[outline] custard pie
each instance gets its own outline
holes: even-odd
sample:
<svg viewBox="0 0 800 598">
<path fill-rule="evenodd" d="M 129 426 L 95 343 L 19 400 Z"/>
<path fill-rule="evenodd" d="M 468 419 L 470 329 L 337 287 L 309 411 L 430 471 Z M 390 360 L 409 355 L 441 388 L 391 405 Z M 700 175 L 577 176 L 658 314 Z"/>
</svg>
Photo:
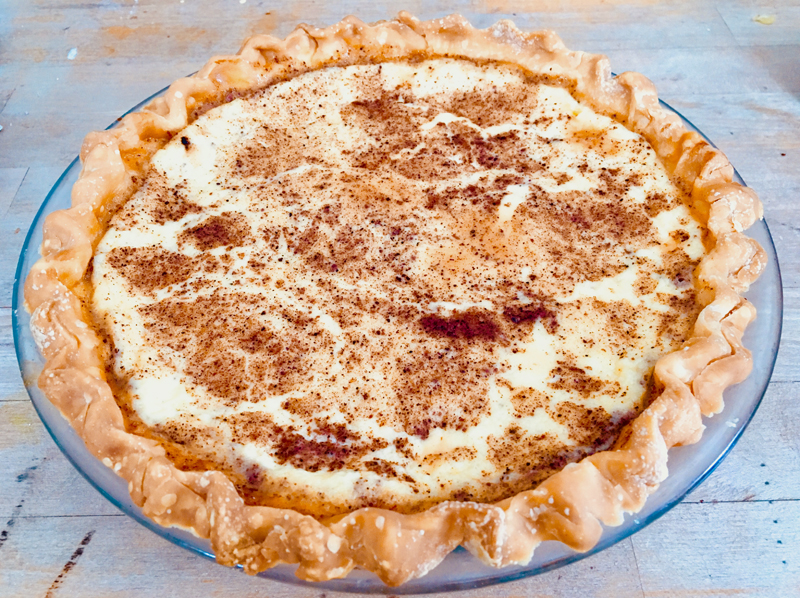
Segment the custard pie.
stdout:
<svg viewBox="0 0 800 598">
<path fill-rule="evenodd" d="M 493 567 L 527 563 L 542 540 L 558 540 L 581 552 L 594 546 L 604 525 L 619 525 L 625 512 L 637 512 L 666 475 L 667 448 L 700 440 L 703 416 L 721 411 L 723 389 L 746 378 L 752 361 L 740 338 L 756 311 L 741 295 L 765 266 L 763 249 L 741 232 L 762 215 L 756 194 L 734 182 L 728 160 L 659 104 L 652 83 L 634 72 L 612 77 L 606 57 L 569 51 L 552 32 L 522 33 L 506 20 L 480 31 L 457 15 L 424 23 L 402 12 L 396 20 L 368 25 L 351 17 L 325 30 L 302 25 L 283 41 L 266 35 L 250 38 L 236 56 L 218 57 L 109 131 L 89 134 L 80 153 L 85 167 L 73 191 L 73 207 L 47 217 L 41 258 L 29 275 L 25 291 L 35 337 L 47 363 L 38 383 L 102 461 L 129 482 L 130 495 L 154 521 L 209 537 L 219 562 L 255 573 L 281 563 L 298 563 L 297 576 L 311 581 L 337 578 L 360 566 L 393 586 L 427 573 L 459 544 Z"/>
</svg>

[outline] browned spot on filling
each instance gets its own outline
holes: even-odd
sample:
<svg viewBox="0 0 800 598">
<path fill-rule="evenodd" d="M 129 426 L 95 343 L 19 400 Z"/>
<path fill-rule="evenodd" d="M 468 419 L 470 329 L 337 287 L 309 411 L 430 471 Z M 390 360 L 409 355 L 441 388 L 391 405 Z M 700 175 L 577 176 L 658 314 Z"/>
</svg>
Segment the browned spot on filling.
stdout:
<svg viewBox="0 0 800 598">
<path fill-rule="evenodd" d="M 672 280 L 676 287 L 682 291 L 682 295 L 674 295 L 660 296 L 661 302 L 668 306 L 669 310 L 660 315 L 658 326 L 659 337 L 676 341 L 687 338 L 695 321 L 702 307 L 697 301 L 694 285 L 694 271 L 700 261 L 690 259 L 683 249 L 679 247 L 668 252 L 664 255 L 661 270 L 662 274 Z"/>
<path fill-rule="evenodd" d="M 632 410 L 620 416 L 611 416 L 602 408 L 587 408 L 568 401 L 549 407 L 549 399 L 544 400 L 534 392 L 526 391 L 518 394 L 514 400 L 515 406 L 521 406 L 527 415 L 532 415 L 536 408 L 545 408 L 549 416 L 569 429 L 570 437 L 575 443 L 574 447 L 565 446 L 555 437 L 549 434 L 533 435 L 514 424 L 510 425 L 502 436 L 489 436 L 489 456 L 499 469 L 505 472 L 504 483 L 489 491 L 495 501 L 511 496 L 545 479 L 569 463 L 577 461 L 586 456 L 608 448 L 618 436 L 621 429 L 636 417 L 638 411 Z"/>
<path fill-rule="evenodd" d="M 503 483 L 486 489 L 492 501 L 501 500 L 533 486 L 561 469 L 568 463 L 577 459 L 569 459 L 570 455 L 557 438 L 549 434 L 531 435 L 518 426 L 512 425 L 500 436 L 489 436 L 488 441 L 489 451 L 488 456 L 500 471 L 504 472 Z M 512 479 L 515 474 L 520 477 Z"/>
<path fill-rule="evenodd" d="M 514 131 L 485 138 L 471 127 L 457 122 L 437 125 L 425 139 L 426 146 L 420 150 L 403 159 L 390 160 L 392 156 L 373 150 L 359 166 L 370 169 L 376 169 L 385 164 L 409 179 L 438 180 L 452 178 L 464 172 L 477 171 L 484 169 L 510 170 L 525 174 L 532 173 L 542 169 L 542 165 L 527 155 L 527 150 L 521 142 L 518 133 Z"/>
<path fill-rule="evenodd" d="M 395 415 L 408 435 L 427 439 L 432 429 L 452 429 L 464 431 L 475 425 L 487 412 L 489 402 L 487 397 L 489 377 L 498 372 L 490 353 L 471 343 L 466 346 L 452 346 L 450 338 L 446 337 L 429 343 L 429 348 L 410 352 L 395 365 L 400 375 L 393 389 L 397 400 L 394 407 Z"/>
<path fill-rule="evenodd" d="M 431 466 L 436 466 L 443 462 L 467 461 L 476 458 L 478 453 L 474 448 L 468 447 L 459 447 L 451 451 L 440 453 L 429 454 L 422 460 L 423 464 Z"/>
<path fill-rule="evenodd" d="M 427 202 L 425 206 L 428 209 L 450 210 L 459 204 L 465 205 L 467 201 L 473 206 L 480 206 L 490 213 L 498 209 L 507 190 L 508 186 L 520 184 L 525 181 L 524 176 L 513 174 L 503 174 L 495 178 L 490 182 L 485 179 L 477 184 L 470 184 L 464 187 L 450 186 L 439 192 L 431 190 L 427 192 Z"/>
<path fill-rule="evenodd" d="M 179 446 L 196 445 L 211 438 L 211 433 L 205 426 L 201 426 L 185 421 L 180 421 L 172 420 L 152 427 L 152 430 L 162 437 L 170 440 Z"/>
<path fill-rule="evenodd" d="M 322 331 L 314 319 L 288 309 L 279 314 L 284 326 L 284 334 L 277 334 L 264 319 L 266 312 L 260 308 L 260 297 L 236 293 L 228 295 L 216 293 L 209 297 L 200 297 L 190 302 L 171 299 L 140 308 L 147 329 L 157 342 L 187 356 L 187 373 L 192 381 L 204 387 L 228 404 L 236 404 L 243 401 L 258 401 L 266 394 L 281 394 L 304 388 L 314 374 L 314 355 L 331 344 L 330 336 Z"/>
<path fill-rule="evenodd" d="M 536 305 L 519 305 L 507 307 L 503 311 L 503 317 L 511 323 L 515 325 L 532 325 L 539 321 L 541 321 L 550 334 L 554 334 L 558 325 L 557 317 L 555 311 L 546 307 L 542 304 Z"/>
<path fill-rule="evenodd" d="M 180 184 L 175 187 L 170 187 L 164 177 L 155 171 L 147 180 L 147 184 L 145 189 L 146 203 L 149 212 L 155 224 L 162 225 L 168 222 L 180 220 L 189 214 L 200 213 L 202 208 L 189 200 L 185 195 L 184 185 Z"/>
<path fill-rule="evenodd" d="M 202 251 L 207 251 L 222 246 L 239 246 L 244 245 L 249 237 L 249 227 L 244 216 L 236 212 L 226 212 L 216 216 L 211 216 L 198 225 L 187 230 L 179 236 L 181 242 L 189 241 Z"/>
<path fill-rule="evenodd" d="M 510 398 L 516 415 L 523 417 L 534 416 L 537 409 L 545 409 L 549 406 L 550 398 L 544 393 L 535 389 L 524 389 L 526 390 L 517 392 Z"/>
<path fill-rule="evenodd" d="M 501 330 L 491 313 L 477 308 L 470 308 L 467 310 L 450 316 L 428 315 L 421 318 L 420 323 L 424 331 L 431 336 L 463 340 L 479 339 L 489 341 L 497 341 L 501 335 Z"/>
<path fill-rule="evenodd" d="M 424 123 L 426 119 L 419 110 L 415 110 L 405 102 L 400 102 L 401 98 L 416 99 L 409 93 L 402 93 L 398 91 L 383 91 L 379 96 L 372 99 L 358 100 L 345 107 L 341 111 L 341 115 L 344 121 L 352 126 L 359 127 L 365 130 L 369 135 L 385 141 L 389 145 L 396 151 L 401 149 L 414 147 L 413 138 L 418 135 L 418 127 Z"/>
<path fill-rule="evenodd" d="M 531 250 L 543 253 L 551 266 L 548 273 L 559 284 L 573 285 L 585 280 L 594 281 L 617 275 L 628 267 L 628 258 L 622 248 L 635 248 L 655 241 L 652 224 L 641 207 L 627 203 L 621 193 L 598 195 L 594 193 L 571 191 L 550 193 L 535 185 L 530 185 L 530 195 L 515 211 L 514 232 L 522 238 L 529 237 L 532 243 Z"/>
<path fill-rule="evenodd" d="M 539 189 L 533 200 L 520 207 L 529 212 L 539 209 L 549 208 L 547 215 L 554 230 L 574 248 L 590 240 L 602 250 L 607 248 L 603 245 L 605 239 L 618 243 L 645 242 L 652 234 L 652 223 L 646 214 L 637 206 L 626 205 L 622 200 L 624 191 L 620 191 L 597 198 L 588 198 L 580 192 L 566 192 L 558 194 L 551 194 Z"/>
<path fill-rule="evenodd" d="M 513 85 L 484 91 L 474 91 L 457 93 L 442 104 L 444 110 L 460 117 L 466 118 L 482 128 L 505 124 L 511 122 L 522 121 L 525 114 L 535 109 L 537 102 L 533 92 L 533 88 L 526 85 L 517 86 Z"/>
<path fill-rule="evenodd" d="M 397 478 L 412 485 L 416 483 L 412 477 L 398 469 L 398 464 L 375 458 L 370 460 L 364 461 L 362 464 L 365 469 L 386 478 Z"/>
<path fill-rule="evenodd" d="M 299 434 L 288 431 L 284 431 L 278 435 L 274 450 L 275 459 L 280 463 L 288 463 L 307 471 L 318 471 L 322 469 L 333 471 L 347 467 L 350 461 L 386 447 L 388 445 L 384 440 L 376 439 L 368 443 L 342 442 L 337 439 L 321 440 L 310 440 Z"/>
<path fill-rule="evenodd" d="M 663 264 L 660 272 L 666 277 L 672 280 L 673 284 L 680 290 L 685 290 L 694 286 L 694 271 L 700 260 L 692 260 L 685 252 L 682 248 L 679 247 L 666 253 L 663 257 Z M 683 231 L 675 231 L 679 234 Z"/>
<path fill-rule="evenodd" d="M 233 158 L 231 166 L 233 175 L 241 177 L 248 177 L 271 178 L 281 173 L 298 167 L 307 160 L 304 158 L 301 145 L 285 131 L 264 125 L 256 138 L 247 143 L 243 149 Z"/>
<path fill-rule="evenodd" d="M 562 401 L 553 405 L 550 397 L 540 391 L 533 389 L 528 389 L 514 393 L 511 399 L 516 414 L 522 417 L 534 416 L 537 409 L 544 409 L 551 418 L 558 423 L 567 426 L 571 438 L 577 447 L 594 449 L 607 446 L 617 435 L 620 429 L 635 417 L 646 405 L 644 400 L 635 409 L 620 415 L 611 416 L 603 407 L 588 408 L 571 401 Z M 583 396 L 601 389 L 605 386 L 620 386 L 617 382 L 611 383 L 586 377 L 585 372 L 576 367 L 560 366 L 553 370 L 558 372 L 564 385 L 559 389 L 566 390 L 575 390 Z"/>
<path fill-rule="evenodd" d="M 268 414 L 256 413 L 242 413 L 227 419 L 229 423 L 234 425 L 234 442 L 252 441 L 263 446 L 267 440 L 272 446 L 272 453 L 279 464 L 290 464 L 301 469 L 312 472 L 323 470 L 334 471 L 346 468 L 357 468 L 357 462 L 366 455 L 389 446 L 385 440 L 354 435 L 344 425 L 319 422 L 312 426 L 307 436 L 292 427 L 277 426 Z"/>
<path fill-rule="evenodd" d="M 165 198 L 157 204 L 153 211 L 153 219 L 156 224 L 163 224 L 169 221 L 177 221 L 189 214 L 199 213 L 203 210 L 198 206 L 188 201 L 176 192 L 173 192 L 173 198 Z"/>
<path fill-rule="evenodd" d="M 646 198 L 644 209 L 649 217 L 653 218 L 663 211 L 668 211 L 676 207 L 681 203 L 678 199 L 672 196 L 668 196 L 662 193 L 651 193 Z"/>
<path fill-rule="evenodd" d="M 569 401 L 559 402 L 555 407 L 550 409 L 550 415 L 557 422 L 567 426 L 572 440 L 580 447 L 587 447 L 591 449 L 595 449 L 608 444 L 616 437 L 619 428 L 632 418 L 627 416 L 616 421 L 603 407 L 588 408 Z M 582 382 L 578 383 L 582 385 L 586 383 Z"/>
<path fill-rule="evenodd" d="M 441 123 L 423 135 L 419 129 L 438 112 L 435 104 L 415 97 L 408 93 L 386 92 L 374 99 L 356 101 L 341 111 L 342 118 L 348 123 L 359 127 L 378 141 L 374 146 L 352 156 L 354 166 L 371 170 L 390 168 L 410 179 L 423 180 L 440 180 L 454 177 L 467 171 L 485 168 L 513 170 L 524 174 L 540 170 L 542 165 L 529 157 L 516 131 L 507 132 L 485 138 L 472 127 L 462 122 Z M 465 107 L 471 105 L 470 113 L 483 123 L 487 122 L 488 113 L 476 114 L 474 107 L 491 104 L 494 94 L 473 93 L 462 96 L 456 103 Z M 507 100 L 503 105 L 510 105 L 511 101 Z"/>
<path fill-rule="evenodd" d="M 186 367 L 186 372 L 193 381 L 204 386 L 211 393 L 223 399 L 229 404 L 234 404 L 247 400 L 248 396 L 249 384 L 244 372 L 246 362 L 243 357 L 227 352 L 220 351 L 212 342 L 199 343 L 196 350 L 190 356 L 190 360 Z"/>
<path fill-rule="evenodd" d="M 616 352 L 618 356 L 623 357 L 631 344 L 638 340 L 637 324 L 639 323 L 637 309 L 627 301 L 606 302 L 593 300 L 593 309 L 598 315 L 598 327 L 609 334 L 610 348 Z"/>
<path fill-rule="evenodd" d="M 182 254 L 161 249 L 148 247 L 142 248 L 121 247 L 113 249 L 108 255 L 107 259 L 109 264 L 118 271 L 135 287 L 145 293 L 151 293 L 156 290 L 180 283 L 190 278 L 194 272 L 194 260 Z"/>
<path fill-rule="evenodd" d="M 682 230 L 677 230 L 670 233 L 670 237 L 678 244 L 684 243 L 689 240 L 690 236 L 686 231 Z"/>
<path fill-rule="evenodd" d="M 679 342 L 688 338 L 692 325 L 696 321 L 702 307 L 697 301 L 694 290 L 688 290 L 682 296 L 669 295 L 664 302 L 669 306 L 670 310 L 660 316 L 660 321 L 657 327 L 659 337 L 674 342 Z"/>
<path fill-rule="evenodd" d="M 637 296 L 647 295 L 654 292 L 658 285 L 658 281 L 651 276 L 652 269 L 647 268 L 640 272 L 634 284 L 634 289 Z"/>
<path fill-rule="evenodd" d="M 559 361 L 558 366 L 550 371 L 549 376 L 557 380 L 548 384 L 553 389 L 577 393 L 584 397 L 588 397 L 592 394 L 601 390 L 606 386 L 606 382 L 600 379 L 592 377 L 583 369 L 569 364 L 565 362 Z"/>
</svg>

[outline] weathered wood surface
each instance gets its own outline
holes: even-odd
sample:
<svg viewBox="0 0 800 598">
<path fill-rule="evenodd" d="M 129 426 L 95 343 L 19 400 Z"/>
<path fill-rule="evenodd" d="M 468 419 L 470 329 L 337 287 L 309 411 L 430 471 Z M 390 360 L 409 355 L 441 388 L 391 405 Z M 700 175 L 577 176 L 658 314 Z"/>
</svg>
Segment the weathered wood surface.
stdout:
<svg viewBox="0 0 800 598">
<path fill-rule="evenodd" d="M 0 6 L 0 245 L 0 597 L 105 596 L 320 596 L 323 592 L 256 579 L 216 565 L 164 541 L 121 514 L 84 481 L 61 454 L 40 423 L 21 383 L 11 336 L 11 288 L 17 258 L 29 224 L 50 187 L 74 157 L 86 132 L 107 126 L 115 117 L 178 77 L 196 70 L 211 54 L 235 52 L 244 36 L 259 31 L 285 36 L 297 22 L 327 25 L 352 12 L 367 20 L 391 17 L 400 7 L 426 18 L 462 11 L 481 27 L 510 16 L 523 28 L 554 28 L 571 47 L 609 54 L 615 71 L 639 70 L 655 81 L 662 97 L 691 120 L 727 153 L 745 180 L 760 193 L 779 254 L 785 289 L 784 335 L 773 381 L 758 413 L 734 450 L 711 477 L 664 517 L 627 541 L 579 563 L 530 579 L 462 593 L 472 597 L 551 596 L 602 597 L 743 596 L 786 597 L 800 595 L 800 389 L 800 2 L 765 4 L 700 0 L 660 3 L 648 0 L 494 0 L 459 2 L 410 0 L 402 5 L 362 0 L 324 1 L 158 0 L 5 0 Z M 770 26 L 754 21 L 758 14 L 776 17 Z"/>
</svg>

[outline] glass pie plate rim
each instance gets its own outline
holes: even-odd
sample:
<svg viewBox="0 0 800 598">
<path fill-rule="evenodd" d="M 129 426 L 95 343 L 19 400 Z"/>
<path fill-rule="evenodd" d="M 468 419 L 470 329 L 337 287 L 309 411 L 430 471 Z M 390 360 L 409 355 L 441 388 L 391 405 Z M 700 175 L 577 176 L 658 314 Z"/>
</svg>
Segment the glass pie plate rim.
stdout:
<svg viewBox="0 0 800 598">
<path fill-rule="evenodd" d="M 641 512 L 626 516 L 623 524 L 616 527 L 605 527 L 600 542 L 586 553 L 578 553 L 557 542 L 545 542 L 538 547 L 528 565 L 496 569 L 484 564 L 460 546 L 427 575 L 398 587 L 387 587 L 374 574 L 356 569 L 346 577 L 322 582 L 306 582 L 293 575 L 297 566 L 282 564 L 259 574 L 263 578 L 323 590 L 375 594 L 419 594 L 477 588 L 513 581 L 546 572 L 588 557 L 614 545 L 655 521 L 670 510 L 709 476 L 734 446 L 754 415 L 767 389 L 777 356 L 782 324 L 783 301 L 780 271 L 774 244 L 765 220 L 760 220 L 746 232 L 762 244 L 770 260 L 766 270 L 745 296 L 757 306 L 759 316 L 744 334 L 745 346 L 753 350 L 754 369 L 746 381 L 726 390 L 724 412 L 712 418 L 704 418 L 706 429 L 699 444 L 670 449 L 668 465 L 671 474 L 649 498 Z M 44 218 L 51 211 L 69 206 L 71 188 L 82 166 L 76 156 L 52 187 L 36 214 L 24 242 L 16 269 L 12 299 L 12 328 L 17 359 L 26 389 L 42 422 L 61 451 L 84 478 L 109 501 L 140 524 L 173 543 L 210 559 L 214 558 L 209 542 L 181 529 L 163 527 L 146 517 L 130 498 L 126 483 L 90 453 L 81 439 L 59 412 L 46 398 L 35 383 L 43 362 L 33 341 L 22 294 L 25 277 L 38 256 Z M 165 92 L 163 88 L 121 116 L 140 110 Z M 686 126 L 714 144 L 675 109 L 661 101 L 663 106 L 680 116 Z M 761 351 L 766 340 L 771 350 Z M 735 172 L 735 180 L 744 184 L 739 174 Z M 121 117 L 107 128 L 116 126 Z"/>
</svg>

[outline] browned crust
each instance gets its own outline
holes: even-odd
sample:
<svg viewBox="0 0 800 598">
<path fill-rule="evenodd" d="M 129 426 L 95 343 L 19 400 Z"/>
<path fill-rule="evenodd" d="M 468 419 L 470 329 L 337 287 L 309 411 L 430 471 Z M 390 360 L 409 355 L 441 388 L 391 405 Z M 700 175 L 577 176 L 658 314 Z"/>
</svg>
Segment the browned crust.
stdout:
<svg viewBox="0 0 800 598">
<path fill-rule="evenodd" d="M 210 537 L 218 562 L 256 573 L 280 563 L 299 563 L 297 576 L 311 581 L 343 577 L 356 566 L 371 570 L 391 586 L 425 574 L 460 544 L 485 562 L 496 567 L 527 563 L 540 541 L 558 540 L 578 551 L 587 551 L 599 540 L 603 525 L 620 525 L 624 513 L 637 512 L 667 474 L 667 450 L 672 446 L 697 442 L 702 434 L 702 417 L 722 410 L 722 390 L 744 379 L 752 367 L 749 351 L 740 343 L 745 328 L 755 317 L 755 308 L 740 296 L 765 268 L 765 254 L 756 242 L 740 233 L 762 215 L 757 195 L 732 181 L 733 169 L 725 157 L 659 105 L 653 84 L 641 75 L 628 72 L 612 78 L 606 57 L 569 51 L 553 32 L 522 33 L 508 20 L 478 31 L 459 15 L 424 23 L 403 12 L 396 20 L 367 25 L 351 16 L 324 30 L 301 25 L 283 41 L 263 34 L 248 39 L 237 55 L 212 58 L 194 77 L 179 80 L 142 112 L 126 116 L 114 130 L 88 134 L 82 149 L 83 171 L 72 192 L 72 208 L 50 214 L 45 220 L 42 256 L 26 278 L 25 295 L 34 336 L 46 361 L 39 385 L 84 439 L 90 451 L 128 481 L 132 498 L 156 523 L 190 529 L 200 537 Z M 616 446 L 570 465 L 533 489 L 496 504 L 446 502 L 419 514 L 403 515 L 375 508 L 361 509 L 343 517 L 320 521 L 290 510 L 246 505 L 222 472 L 181 472 L 166 458 L 164 449 L 156 442 L 126 432 L 121 412 L 105 378 L 100 343 L 79 297 L 81 283 L 109 216 L 135 190 L 151 155 L 205 107 L 323 66 L 445 56 L 514 63 L 535 74 L 566 79 L 577 98 L 646 137 L 675 181 L 689 194 L 711 233 L 713 246 L 698 267 L 696 281 L 703 310 L 683 348 L 658 360 L 654 376 L 661 393 L 632 424 Z"/>
</svg>

